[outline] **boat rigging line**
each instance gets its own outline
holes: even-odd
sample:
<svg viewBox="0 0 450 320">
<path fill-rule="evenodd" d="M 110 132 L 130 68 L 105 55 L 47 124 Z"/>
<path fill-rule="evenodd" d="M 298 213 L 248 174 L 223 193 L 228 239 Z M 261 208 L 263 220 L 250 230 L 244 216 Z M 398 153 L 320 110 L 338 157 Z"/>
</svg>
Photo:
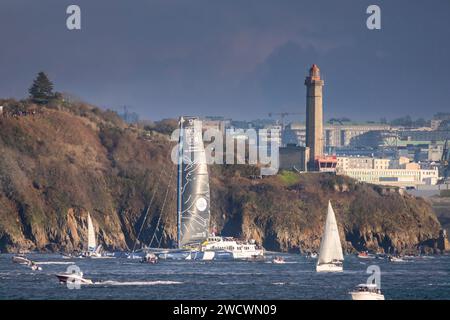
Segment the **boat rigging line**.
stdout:
<svg viewBox="0 0 450 320">
<path fill-rule="evenodd" d="M 150 248 L 155 238 L 158 242 L 158 248 L 160 247 L 162 239 L 162 234 L 161 237 L 158 241 L 158 239 L 156 235 L 157 231 L 159 231 L 159 227 L 160 223 L 165 207 L 166 202 L 170 187 L 173 174 L 174 170 L 171 170 L 169 179 L 168 181 L 166 190 L 163 203 L 158 219 L 153 235 L 149 244 L 149 246 Z"/>
<path fill-rule="evenodd" d="M 162 175 L 165 171 L 165 164 L 163 170 L 161 170 L 158 178 L 155 182 L 153 189 L 153 193 L 148 206 L 147 207 L 146 212 L 138 233 L 135 239 L 133 246 L 132 253 L 134 253 L 136 248 L 137 242 L 140 236 L 144 226 L 147 219 L 148 214 L 150 210 L 150 208 L 154 200 L 155 196 L 157 192 L 157 188 L 156 188 L 158 184 L 161 179 Z"/>
</svg>

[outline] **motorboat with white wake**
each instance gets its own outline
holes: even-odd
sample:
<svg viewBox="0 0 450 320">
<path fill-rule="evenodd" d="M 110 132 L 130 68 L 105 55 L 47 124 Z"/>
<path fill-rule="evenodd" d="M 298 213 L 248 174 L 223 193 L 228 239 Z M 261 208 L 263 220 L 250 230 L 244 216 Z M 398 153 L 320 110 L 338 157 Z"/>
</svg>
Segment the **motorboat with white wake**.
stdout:
<svg viewBox="0 0 450 320">
<path fill-rule="evenodd" d="M 61 283 L 65 283 L 84 284 L 93 284 L 93 281 L 89 279 L 85 279 L 82 272 L 78 272 L 80 273 L 65 273 L 57 274 L 55 275 Z"/>
<path fill-rule="evenodd" d="M 331 203 L 329 200 L 327 214 L 324 232 L 321 240 L 319 256 L 316 267 L 316 272 L 343 272 L 343 263 L 342 263 L 344 259 L 336 220 L 334 211 L 331 205 Z"/>
<path fill-rule="evenodd" d="M 25 256 L 21 255 L 16 255 L 18 256 L 13 256 L 12 259 L 13 263 L 17 263 L 18 264 L 27 266 L 31 268 L 31 270 L 36 271 L 42 271 L 42 267 L 41 267 L 35 262 L 26 258 Z"/>
</svg>

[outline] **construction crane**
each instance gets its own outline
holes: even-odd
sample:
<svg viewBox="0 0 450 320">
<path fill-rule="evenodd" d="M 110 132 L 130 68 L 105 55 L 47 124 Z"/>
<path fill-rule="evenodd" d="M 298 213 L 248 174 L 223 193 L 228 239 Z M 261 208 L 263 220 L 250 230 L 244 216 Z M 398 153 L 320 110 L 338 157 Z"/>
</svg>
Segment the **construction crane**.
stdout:
<svg viewBox="0 0 450 320">
<path fill-rule="evenodd" d="M 445 183 L 447 180 L 450 174 L 450 152 L 448 144 L 448 139 L 446 139 L 444 146 L 442 155 L 441 160 L 442 169 L 443 174 L 443 178 L 442 182 Z"/>
<path fill-rule="evenodd" d="M 277 115 L 275 116 L 280 116 L 282 129 L 284 130 L 284 119 L 286 116 L 295 115 L 302 115 L 306 113 L 302 112 L 286 112 L 272 113 L 272 112 L 267 115 L 270 117 Z"/>
</svg>

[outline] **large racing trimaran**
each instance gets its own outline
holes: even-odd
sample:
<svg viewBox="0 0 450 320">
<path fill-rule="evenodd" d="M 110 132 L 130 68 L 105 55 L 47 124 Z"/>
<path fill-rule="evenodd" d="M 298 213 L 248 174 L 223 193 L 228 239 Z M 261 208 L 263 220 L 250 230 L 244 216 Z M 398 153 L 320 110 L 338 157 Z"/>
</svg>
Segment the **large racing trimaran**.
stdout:
<svg viewBox="0 0 450 320">
<path fill-rule="evenodd" d="M 181 117 L 179 123 L 178 159 L 177 196 L 177 249 L 148 249 L 162 259 L 204 260 L 227 259 L 250 259 L 264 256 L 264 249 L 256 245 L 254 241 L 240 241 L 233 238 L 210 235 L 210 197 L 209 178 L 205 152 L 202 136 L 202 121 L 196 117 Z"/>
</svg>

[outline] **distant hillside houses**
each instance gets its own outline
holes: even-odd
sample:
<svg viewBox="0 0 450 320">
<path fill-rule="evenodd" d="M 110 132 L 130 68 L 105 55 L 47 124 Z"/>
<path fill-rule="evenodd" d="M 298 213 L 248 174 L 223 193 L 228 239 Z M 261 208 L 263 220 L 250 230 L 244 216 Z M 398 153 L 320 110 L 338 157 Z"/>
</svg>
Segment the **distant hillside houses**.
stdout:
<svg viewBox="0 0 450 320">
<path fill-rule="evenodd" d="M 422 169 L 419 163 L 410 162 L 410 159 L 403 157 L 396 159 L 365 157 L 337 157 L 337 162 L 336 173 L 340 175 L 345 175 L 353 178 L 359 181 L 364 182 L 383 185 L 410 188 L 415 188 L 421 185 L 433 185 L 437 184 L 439 177 L 438 167 L 433 167 Z"/>
</svg>

